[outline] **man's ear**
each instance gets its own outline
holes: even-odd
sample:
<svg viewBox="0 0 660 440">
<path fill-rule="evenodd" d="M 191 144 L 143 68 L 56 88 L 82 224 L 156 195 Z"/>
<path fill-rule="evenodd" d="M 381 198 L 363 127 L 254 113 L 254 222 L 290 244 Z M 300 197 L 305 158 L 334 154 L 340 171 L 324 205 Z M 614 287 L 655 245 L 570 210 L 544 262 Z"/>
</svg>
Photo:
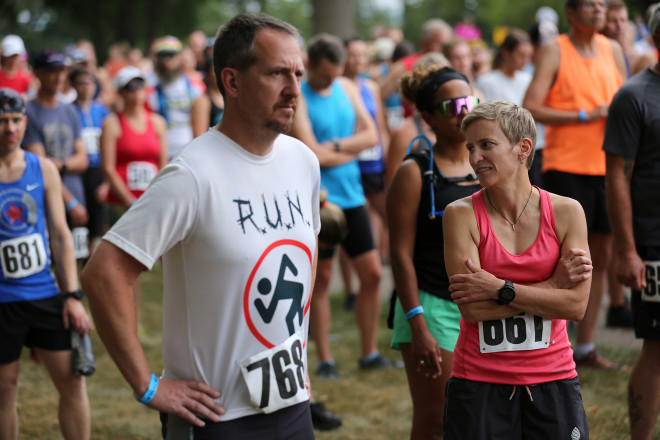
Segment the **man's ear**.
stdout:
<svg viewBox="0 0 660 440">
<path fill-rule="evenodd" d="M 236 69 L 227 67 L 221 71 L 220 80 L 223 86 L 228 97 L 236 98 L 238 95 L 239 77 L 239 73 Z"/>
</svg>

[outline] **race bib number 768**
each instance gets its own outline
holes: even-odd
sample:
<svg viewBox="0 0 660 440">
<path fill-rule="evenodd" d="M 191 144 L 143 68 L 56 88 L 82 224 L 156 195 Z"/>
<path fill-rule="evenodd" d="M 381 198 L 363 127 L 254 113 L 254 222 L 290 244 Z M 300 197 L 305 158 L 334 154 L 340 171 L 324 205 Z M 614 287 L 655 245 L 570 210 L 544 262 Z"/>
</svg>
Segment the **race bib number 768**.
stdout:
<svg viewBox="0 0 660 440">
<path fill-rule="evenodd" d="M 241 364 L 241 371 L 249 391 L 252 405 L 263 413 L 270 413 L 289 406 L 308 400 L 308 394 L 305 383 L 304 348 L 299 333 L 295 333 L 281 344 L 251 357 Z"/>
</svg>

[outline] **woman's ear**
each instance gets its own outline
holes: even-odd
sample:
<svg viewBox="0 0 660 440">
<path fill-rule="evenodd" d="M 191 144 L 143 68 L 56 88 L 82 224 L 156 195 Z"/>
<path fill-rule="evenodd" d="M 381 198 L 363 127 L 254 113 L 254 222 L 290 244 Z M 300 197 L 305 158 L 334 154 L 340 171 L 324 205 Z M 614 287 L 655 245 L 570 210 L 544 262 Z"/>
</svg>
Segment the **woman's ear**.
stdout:
<svg viewBox="0 0 660 440">
<path fill-rule="evenodd" d="M 531 139 L 527 138 L 523 138 L 519 143 L 519 160 L 523 163 L 525 162 L 527 158 L 532 152 L 534 147 L 532 142 Z"/>
</svg>

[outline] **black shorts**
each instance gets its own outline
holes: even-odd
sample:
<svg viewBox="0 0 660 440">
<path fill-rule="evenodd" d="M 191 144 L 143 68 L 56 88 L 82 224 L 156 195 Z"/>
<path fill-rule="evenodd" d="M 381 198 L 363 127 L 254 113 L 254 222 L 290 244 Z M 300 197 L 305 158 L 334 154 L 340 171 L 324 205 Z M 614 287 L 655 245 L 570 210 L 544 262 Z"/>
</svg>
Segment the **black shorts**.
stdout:
<svg viewBox="0 0 660 440">
<path fill-rule="evenodd" d="M 385 190 L 385 172 L 370 174 L 362 174 L 361 178 L 363 189 L 365 194 L 369 194 L 381 192 Z"/>
<path fill-rule="evenodd" d="M 578 377 L 528 386 L 495 384 L 472 381 L 451 377 L 446 387 L 446 402 L 444 420 L 444 440 L 479 440 L 483 439 L 500 440 L 545 439 L 551 440 L 562 439 L 574 439 L 587 440 L 589 436 L 588 424 L 581 397 Z"/>
<path fill-rule="evenodd" d="M 532 165 L 528 172 L 530 180 L 532 184 L 537 186 L 540 188 L 545 189 L 543 181 L 542 167 L 543 157 L 543 149 L 536 149 Z"/>
<path fill-rule="evenodd" d="M 646 301 L 642 301 L 642 291 L 637 291 L 633 290 L 631 294 L 631 304 L 635 334 L 638 339 L 660 340 L 660 302 Z M 657 281 L 659 278 L 660 265 L 653 267 L 647 267 L 647 286 L 644 290 L 644 295 L 653 298 L 660 298 L 660 285 Z M 660 247 L 644 246 L 637 246 L 637 251 L 642 260 L 647 261 L 660 261 Z"/>
<path fill-rule="evenodd" d="M 347 228 L 347 235 L 341 243 L 350 258 L 352 259 L 376 248 L 375 247 L 368 212 L 365 205 L 353 208 L 343 210 L 345 215 Z M 336 247 L 323 247 L 319 246 L 318 259 L 328 259 L 332 258 Z"/>
<path fill-rule="evenodd" d="M 104 232 L 104 221 L 103 204 L 99 203 L 96 198 L 95 193 L 97 189 L 103 182 L 103 175 L 101 169 L 97 167 L 89 167 L 82 175 L 82 176 L 89 219 L 87 226 L 89 230 L 89 238 L 97 238 L 102 236 Z"/>
<path fill-rule="evenodd" d="M 13 362 L 19 359 L 23 347 L 27 346 L 56 351 L 71 349 L 70 332 L 64 328 L 62 317 L 63 303 L 62 296 L 57 295 L 48 298 L 34 301 L 25 301 L 6 303 L 0 303 L 0 364 L 5 364 Z"/>
<path fill-rule="evenodd" d="M 247 440 L 265 440 L 282 439 L 311 440 L 315 439 L 312 423 L 309 402 L 306 401 L 269 414 L 258 414 L 222 422 L 214 422 L 206 420 L 203 428 L 196 427 L 174 415 L 164 413 L 160 413 L 163 440 L 177 439 L 203 440 L 236 439 Z"/>
<path fill-rule="evenodd" d="M 605 189 L 605 180 L 604 176 L 594 176 L 573 174 L 556 171 L 548 171 L 543 174 L 543 183 L 547 191 L 563 196 L 575 199 L 581 204 L 586 216 L 587 227 L 589 232 L 608 233 L 612 232 L 608 216 Z"/>
</svg>

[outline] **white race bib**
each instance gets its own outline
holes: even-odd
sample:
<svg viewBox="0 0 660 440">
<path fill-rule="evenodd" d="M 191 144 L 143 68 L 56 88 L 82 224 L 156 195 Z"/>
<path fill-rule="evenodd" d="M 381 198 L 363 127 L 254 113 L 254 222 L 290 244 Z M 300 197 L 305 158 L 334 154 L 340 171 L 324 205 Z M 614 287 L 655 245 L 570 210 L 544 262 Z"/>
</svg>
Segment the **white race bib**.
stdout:
<svg viewBox="0 0 660 440">
<path fill-rule="evenodd" d="M 89 234 L 88 228 L 84 227 L 77 227 L 72 229 L 72 233 L 74 248 L 75 259 L 81 259 L 88 258 L 89 256 L 88 236 Z"/>
<path fill-rule="evenodd" d="M 100 149 L 100 142 L 101 128 L 95 127 L 86 127 L 81 129 L 81 136 L 86 150 L 88 155 L 94 155 L 99 153 Z"/>
<path fill-rule="evenodd" d="M 3 274 L 7 278 L 17 279 L 29 276 L 42 271 L 46 265 L 47 259 L 45 247 L 41 234 L 36 233 L 24 236 L 5 241 L 0 244 L 1 262 Z"/>
<path fill-rule="evenodd" d="M 548 347 L 550 343 L 551 331 L 551 320 L 546 319 L 523 312 L 507 319 L 483 321 L 478 323 L 479 331 L 480 353 L 488 353 L 543 349 Z"/>
<path fill-rule="evenodd" d="M 660 287 L 658 283 L 660 278 L 660 261 L 643 261 L 646 268 L 646 287 L 641 292 L 641 300 L 647 302 L 660 302 Z"/>
<path fill-rule="evenodd" d="M 129 190 L 143 191 L 147 189 L 148 185 L 158 172 L 158 168 L 154 164 L 147 162 L 130 162 L 127 166 L 127 186 Z"/>
<path fill-rule="evenodd" d="M 373 147 L 362 150 L 357 156 L 360 161 L 374 161 L 382 159 L 382 150 L 379 144 Z"/>
<path fill-rule="evenodd" d="M 255 408 L 264 413 L 270 413 L 307 400 L 309 398 L 305 383 L 304 349 L 300 335 L 296 333 L 281 344 L 251 357 L 241 364 L 241 371 L 249 391 L 252 404 Z"/>
</svg>

